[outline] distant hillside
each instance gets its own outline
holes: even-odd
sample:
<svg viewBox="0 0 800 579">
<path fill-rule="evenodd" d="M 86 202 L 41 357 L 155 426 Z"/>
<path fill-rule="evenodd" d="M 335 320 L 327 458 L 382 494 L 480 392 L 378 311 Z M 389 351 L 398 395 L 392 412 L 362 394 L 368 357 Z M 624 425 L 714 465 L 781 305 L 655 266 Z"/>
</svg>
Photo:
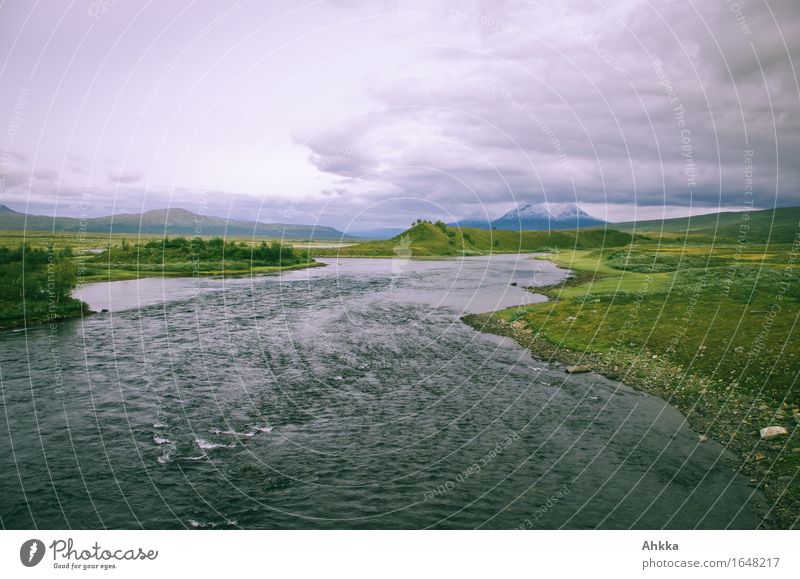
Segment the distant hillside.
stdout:
<svg viewBox="0 0 800 579">
<path fill-rule="evenodd" d="M 591 216 L 574 204 L 544 204 L 534 205 L 529 203 L 518 206 L 497 219 L 490 221 L 486 219 L 465 219 L 451 225 L 455 226 L 518 231 L 537 230 L 541 231 L 552 230 L 566 230 L 595 225 L 605 224 L 605 221 Z"/>
<path fill-rule="evenodd" d="M 614 229 L 631 233 L 635 230 L 636 234 L 647 234 L 663 232 L 671 235 L 710 238 L 723 242 L 736 241 L 741 233 L 746 234 L 746 241 L 755 242 L 790 242 L 800 230 L 800 207 L 782 208 L 752 211 L 745 217 L 743 212 L 725 212 L 691 217 L 620 223 L 613 224 Z"/>
<path fill-rule="evenodd" d="M 382 240 L 389 239 L 403 232 L 403 228 L 378 228 L 380 229 L 358 230 L 349 231 L 349 235 L 365 240 Z"/>
<path fill-rule="evenodd" d="M 197 214 L 180 208 L 152 210 L 139 214 L 122 214 L 88 219 L 83 221 L 77 218 L 28 215 L 13 210 L 0 204 L 0 230 L 56 231 L 56 233 L 77 232 L 83 226 L 85 231 L 96 233 L 127 233 L 155 235 L 249 236 L 273 238 L 326 240 L 339 240 L 349 237 L 332 227 L 234 220 Z"/>
<path fill-rule="evenodd" d="M 545 251 L 555 249 L 587 249 L 609 246 L 617 247 L 629 244 L 633 238 L 630 234 L 611 230 L 549 231 L 526 231 L 492 230 L 473 228 L 460 228 L 438 223 L 422 222 L 390 240 L 366 242 L 339 249 L 314 250 L 314 255 L 416 257 L 437 256 L 487 255 L 493 253 L 511 253 Z"/>
</svg>

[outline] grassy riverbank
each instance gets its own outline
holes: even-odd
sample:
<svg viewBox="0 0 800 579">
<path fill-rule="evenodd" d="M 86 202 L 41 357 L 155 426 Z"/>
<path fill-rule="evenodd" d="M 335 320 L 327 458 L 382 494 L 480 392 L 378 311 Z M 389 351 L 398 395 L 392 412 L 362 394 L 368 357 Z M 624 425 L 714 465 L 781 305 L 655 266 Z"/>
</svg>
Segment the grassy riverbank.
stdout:
<svg viewBox="0 0 800 579">
<path fill-rule="evenodd" d="M 477 329 L 510 336 L 541 358 L 569 365 L 584 365 L 604 375 L 663 398 L 681 410 L 695 430 L 735 451 L 738 468 L 765 492 L 773 506 L 767 526 L 797 527 L 800 514 L 800 345 L 797 322 L 800 317 L 800 290 L 798 279 L 800 236 L 792 243 L 752 246 L 703 243 L 666 245 L 643 239 L 627 247 L 554 253 L 549 259 L 575 272 L 575 276 L 560 286 L 534 289 L 551 297 L 549 302 L 467 317 L 463 320 Z M 759 429 L 774 425 L 785 427 L 790 434 L 770 441 L 760 440 Z"/>
<path fill-rule="evenodd" d="M 545 251 L 556 249 L 583 249 L 626 245 L 634 238 L 629 234 L 612 230 L 544 231 L 528 231 L 492 230 L 448 226 L 441 222 L 420 221 L 404 233 L 388 240 L 366 242 L 339 248 L 322 248 L 313 250 L 314 256 L 369 257 L 395 257 L 408 258 L 476 256 L 503 253 L 521 253 Z"/>
<path fill-rule="evenodd" d="M 170 238 L 156 237 L 140 243 L 133 242 L 134 236 L 84 236 L 77 244 L 77 251 L 70 243 L 76 240 L 75 236 L 53 235 L 40 232 L 32 235 L 26 232 L 1 232 L 0 244 L 0 328 L 18 327 L 35 323 L 77 317 L 90 312 L 85 304 L 69 296 L 78 283 L 129 280 L 145 277 L 237 276 L 260 275 L 324 265 L 313 260 L 306 249 L 299 249 L 274 241 L 270 243 L 216 238 Z"/>
<path fill-rule="evenodd" d="M 84 252 L 98 253 L 107 249 L 120 246 L 124 241 L 130 244 L 143 244 L 155 241 L 161 241 L 166 237 L 162 234 L 140 233 L 56 232 L 44 231 L 0 230 L 0 247 L 17 247 L 22 244 L 32 248 L 38 248 L 45 249 L 51 246 L 58 250 L 69 247 L 77 254 Z M 335 245 L 353 245 L 353 241 L 340 242 L 332 241 L 310 240 L 306 238 L 294 238 L 278 239 L 240 235 L 225 235 L 224 240 L 255 247 L 265 241 L 275 240 L 285 245 L 290 245 L 296 248 Z M 207 241 L 219 236 L 203 235 L 198 237 Z"/>
<path fill-rule="evenodd" d="M 318 265 L 309 255 L 307 250 L 296 250 L 291 246 L 282 244 L 276 241 L 255 245 L 215 238 L 208 240 L 199 237 L 190 239 L 179 237 L 154 240 L 140 244 L 131 244 L 125 240 L 119 245 L 110 248 L 97 255 L 82 259 L 78 264 L 79 276 L 82 281 L 110 281 L 152 276 L 184 277 L 189 276 L 235 276 L 254 275 L 310 267 Z"/>
<path fill-rule="evenodd" d="M 69 249 L 57 250 L 52 247 L 45 249 L 37 249 L 20 246 L 16 248 L 0 247 L 0 328 L 12 328 L 31 324 L 76 317 L 87 311 L 86 304 L 74 298 L 69 295 L 75 287 L 77 279 L 72 253 Z"/>
<path fill-rule="evenodd" d="M 159 265 L 145 265 L 137 268 L 136 264 L 128 264 L 112 265 L 98 270 L 95 263 L 90 267 L 83 270 L 79 277 L 81 283 L 91 283 L 115 281 L 126 281 L 149 277 L 190 277 L 194 276 L 211 277 L 240 277 L 262 275 L 325 266 L 319 262 L 311 262 L 291 265 L 273 266 L 250 266 L 239 264 L 227 264 L 224 268 L 220 262 L 208 262 L 204 263 L 184 262 L 168 263 L 163 267 Z"/>
</svg>

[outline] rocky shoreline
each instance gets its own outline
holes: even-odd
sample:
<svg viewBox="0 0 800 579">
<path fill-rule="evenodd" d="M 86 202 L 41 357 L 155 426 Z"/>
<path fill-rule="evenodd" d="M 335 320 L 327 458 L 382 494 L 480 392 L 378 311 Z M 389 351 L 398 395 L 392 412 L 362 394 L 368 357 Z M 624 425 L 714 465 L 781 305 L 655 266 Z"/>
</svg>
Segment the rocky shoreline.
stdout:
<svg viewBox="0 0 800 579">
<path fill-rule="evenodd" d="M 786 472 L 786 456 L 800 452 L 800 409 L 783 404 L 777 411 L 764 400 L 738 391 L 735 384 L 721 386 L 708 379 L 686 374 L 685 369 L 671 365 L 651 352 L 605 354 L 574 351 L 559 347 L 531 331 L 522 320 L 509 322 L 492 313 L 464 315 L 462 321 L 477 330 L 511 338 L 532 352 L 537 358 L 571 367 L 580 367 L 582 371 L 594 371 L 608 378 L 621 381 L 633 388 L 658 396 L 681 411 L 687 418 L 692 429 L 699 434 L 700 441 L 713 439 L 733 452 L 735 468 L 750 479 L 751 484 L 763 491 L 769 501 L 761 528 L 776 529 L 800 528 L 800 472 Z M 760 439 L 758 430 L 767 426 L 784 426 L 791 435 L 769 441 Z"/>
</svg>

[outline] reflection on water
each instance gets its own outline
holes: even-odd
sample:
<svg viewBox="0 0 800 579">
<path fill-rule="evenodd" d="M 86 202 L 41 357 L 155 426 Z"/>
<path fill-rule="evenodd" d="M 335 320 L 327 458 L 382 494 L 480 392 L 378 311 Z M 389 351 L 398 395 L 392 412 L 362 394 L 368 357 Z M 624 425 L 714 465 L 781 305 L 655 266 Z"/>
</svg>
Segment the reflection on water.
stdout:
<svg viewBox="0 0 800 579">
<path fill-rule="evenodd" d="M 756 494 L 730 469 L 720 446 L 698 442 L 681 415 L 662 401 L 594 375 L 566 375 L 557 366 L 535 359 L 513 342 L 473 331 L 458 320 L 463 313 L 487 311 L 541 298 L 519 287 L 556 281 L 565 275 L 550 264 L 518 255 L 443 261 L 327 259 L 328 267 L 243 279 L 154 279 L 84 286 L 78 294 L 94 308 L 112 311 L 56 326 L 1 335 L 0 365 L 6 411 L 0 419 L 0 443 L 10 450 L 0 457 L 0 516 L 5 527 L 68 527 L 419 528 L 756 527 L 760 521 Z"/>
</svg>

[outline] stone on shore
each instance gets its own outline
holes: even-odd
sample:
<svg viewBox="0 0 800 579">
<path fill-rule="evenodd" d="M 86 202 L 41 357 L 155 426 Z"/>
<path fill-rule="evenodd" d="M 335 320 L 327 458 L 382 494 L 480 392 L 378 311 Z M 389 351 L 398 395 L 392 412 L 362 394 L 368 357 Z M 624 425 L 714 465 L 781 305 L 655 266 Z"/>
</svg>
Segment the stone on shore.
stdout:
<svg viewBox="0 0 800 579">
<path fill-rule="evenodd" d="M 566 372 L 571 374 L 578 373 L 587 373 L 592 371 L 591 367 L 583 365 L 575 365 L 571 366 L 566 366 L 565 369 Z"/>
<path fill-rule="evenodd" d="M 760 438 L 763 440 L 770 440 L 782 436 L 788 435 L 788 431 L 782 426 L 768 426 L 760 430 Z"/>
</svg>

